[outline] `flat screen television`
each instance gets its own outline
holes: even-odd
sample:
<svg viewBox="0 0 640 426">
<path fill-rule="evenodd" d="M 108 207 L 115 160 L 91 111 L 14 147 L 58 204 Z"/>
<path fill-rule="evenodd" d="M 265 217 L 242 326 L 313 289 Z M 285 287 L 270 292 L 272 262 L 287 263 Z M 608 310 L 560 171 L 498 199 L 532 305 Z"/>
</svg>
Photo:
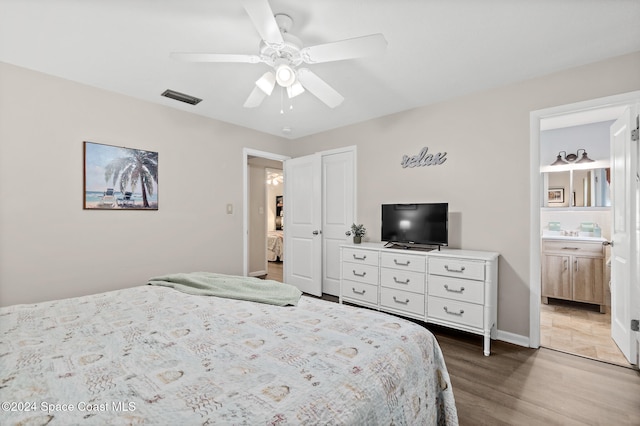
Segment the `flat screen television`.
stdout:
<svg viewBox="0 0 640 426">
<path fill-rule="evenodd" d="M 403 246 L 417 245 L 448 246 L 448 203 L 421 203 L 417 204 L 382 204 L 382 219 L 381 240 Z"/>
</svg>

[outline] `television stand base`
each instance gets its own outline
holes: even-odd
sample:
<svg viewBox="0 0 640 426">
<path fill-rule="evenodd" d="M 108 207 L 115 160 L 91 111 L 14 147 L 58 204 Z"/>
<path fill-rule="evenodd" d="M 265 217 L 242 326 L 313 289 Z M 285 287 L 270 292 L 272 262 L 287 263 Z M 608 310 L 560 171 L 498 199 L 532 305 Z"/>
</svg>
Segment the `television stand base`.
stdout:
<svg viewBox="0 0 640 426">
<path fill-rule="evenodd" d="M 423 245 L 417 244 L 407 243 L 387 242 L 384 246 L 384 248 L 407 250 L 426 251 L 426 252 L 436 250 L 440 251 L 441 247 L 440 245 Z"/>
</svg>

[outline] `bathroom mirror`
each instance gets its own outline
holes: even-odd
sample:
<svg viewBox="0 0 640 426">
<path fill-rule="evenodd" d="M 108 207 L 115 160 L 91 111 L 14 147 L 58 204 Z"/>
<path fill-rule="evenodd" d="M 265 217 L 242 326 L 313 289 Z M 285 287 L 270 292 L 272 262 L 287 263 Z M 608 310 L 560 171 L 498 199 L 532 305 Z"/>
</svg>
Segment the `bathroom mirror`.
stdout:
<svg viewBox="0 0 640 426">
<path fill-rule="evenodd" d="M 609 190 L 609 186 L 606 174 L 606 169 L 592 169 L 590 170 L 577 170 L 573 171 L 573 185 L 575 193 L 575 207 L 601 207 L 610 205 Z"/>
<path fill-rule="evenodd" d="M 571 175 L 569 171 L 561 171 L 555 172 L 543 173 L 544 182 L 543 207 L 569 207 L 570 203 L 571 185 L 570 186 Z"/>
<path fill-rule="evenodd" d="M 544 191 L 543 198 L 543 206 L 564 208 L 571 207 L 606 207 L 611 205 L 610 200 L 610 168 L 598 168 L 596 169 L 587 169 L 565 170 L 554 172 L 549 172 L 543 173 Z"/>
</svg>

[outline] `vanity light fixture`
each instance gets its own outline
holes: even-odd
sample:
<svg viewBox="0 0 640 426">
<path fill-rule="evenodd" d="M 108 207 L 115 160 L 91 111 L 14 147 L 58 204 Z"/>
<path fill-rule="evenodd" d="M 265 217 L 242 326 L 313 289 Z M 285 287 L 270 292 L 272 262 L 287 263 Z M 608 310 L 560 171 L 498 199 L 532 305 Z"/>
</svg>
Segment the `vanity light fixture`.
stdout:
<svg viewBox="0 0 640 426">
<path fill-rule="evenodd" d="M 585 149 L 578 149 L 576 154 L 571 153 L 567 155 L 566 151 L 560 151 L 557 156 L 556 160 L 551 164 L 552 166 L 561 165 L 565 165 L 571 163 L 584 163 L 593 162 L 595 161 L 589 158 L 588 157 Z M 578 159 L 582 150 L 582 158 Z M 564 152 L 564 159 L 561 157 Z"/>
<path fill-rule="evenodd" d="M 550 165 L 554 166 L 557 165 L 561 165 L 568 164 L 568 162 L 562 159 L 562 158 L 561 154 L 564 153 L 566 157 L 566 151 L 560 151 L 557 156 L 557 159 Z"/>
<path fill-rule="evenodd" d="M 595 161 L 589 158 L 588 159 L 587 153 L 585 149 L 579 149 L 577 152 L 578 155 L 581 152 L 579 151 L 583 151 L 582 156 L 579 160 L 576 161 L 576 163 L 584 163 L 593 162 Z"/>
<path fill-rule="evenodd" d="M 576 154 L 571 153 L 567 154 L 565 152 L 565 160 L 568 162 L 574 162 L 578 157 L 578 155 Z"/>
</svg>

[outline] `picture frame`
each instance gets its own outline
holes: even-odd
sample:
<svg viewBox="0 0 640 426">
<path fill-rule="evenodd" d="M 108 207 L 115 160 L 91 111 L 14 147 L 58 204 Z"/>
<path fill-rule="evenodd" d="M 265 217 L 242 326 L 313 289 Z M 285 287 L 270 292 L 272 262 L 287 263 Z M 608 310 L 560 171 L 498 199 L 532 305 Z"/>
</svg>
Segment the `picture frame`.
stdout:
<svg viewBox="0 0 640 426">
<path fill-rule="evenodd" d="M 564 203 L 565 197 L 565 189 L 562 187 L 555 187 L 553 188 L 549 188 L 548 191 L 547 199 L 549 203 Z"/>
<path fill-rule="evenodd" d="M 83 141 L 83 209 L 88 210 L 158 210 L 158 152 Z"/>
</svg>

